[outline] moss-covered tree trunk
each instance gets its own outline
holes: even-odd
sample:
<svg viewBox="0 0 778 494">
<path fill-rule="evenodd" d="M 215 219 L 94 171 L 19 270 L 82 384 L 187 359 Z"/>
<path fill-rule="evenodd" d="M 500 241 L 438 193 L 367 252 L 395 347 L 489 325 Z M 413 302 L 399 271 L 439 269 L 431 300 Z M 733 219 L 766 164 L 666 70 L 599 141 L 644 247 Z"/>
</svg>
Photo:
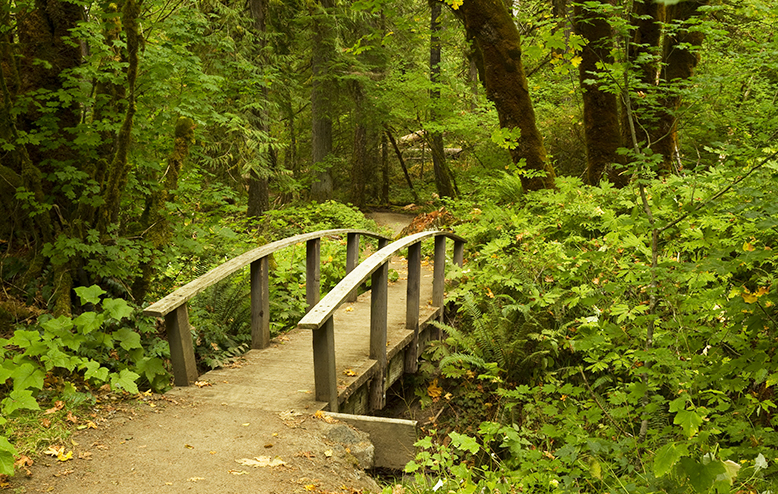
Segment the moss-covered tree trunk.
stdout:
<svg viewBox="0 0 778 494">
<path fill-rule="evenodd" d="M 529 191 L 545 188 L 554 188 L 555 173 L 546 153 L 542 138 L 537 128 L 535 115 L 521 58 L 521 41 L 519 32 L 502 0 L 465 0 L 456 12 L 463 22 L 469 38 L 474 39 L 483 62 L 483 82 L 487 96 L 494 103 L 498 113 L 501 127 L 511 129 L 520 128 L 521 134 L 518 146 L 510 152 L 514 163 L 518 164 L 525 160 L 521 179 L 524 189 Z"/>
<path fill-rule="evenodd" d="M 587 159 L 587 182 L 592 185 L 597 185 L 606 175 L 616 186 L 625 186 L 629 181 L 629 176 L 613 165 L 622 161 L 617 151 L 621 144 L 618 101 L 615 93 L 606 89 L 614 82 L 607 79 L 608 73 L 600 64 L 613 62 L 613 39 L 610 25 L 606 17 L 608 10 L 602 8 L 610 2 L 606 0 L 575 5 L 574 27 L 576 32 L 587 41 L 581 55 L 582 60 L 579 66 L 579 78 L 583 94 L 583 108 L 584 130 Z"/>
</svg>

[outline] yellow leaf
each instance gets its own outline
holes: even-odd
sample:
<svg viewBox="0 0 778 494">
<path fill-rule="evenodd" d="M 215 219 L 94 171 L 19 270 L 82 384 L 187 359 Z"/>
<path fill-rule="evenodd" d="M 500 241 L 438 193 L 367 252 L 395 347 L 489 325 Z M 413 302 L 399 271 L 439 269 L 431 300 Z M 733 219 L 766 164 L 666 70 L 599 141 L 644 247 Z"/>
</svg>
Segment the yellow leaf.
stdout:
<svg viewBox="0 0 778 494">
<path fill-rule="evenodd" d="M 438 398 L 442 395 L 443 389 L 437 385 L 438 381 L 436 378 L 428 387 L 427 390 L 429 396 L 433 398 Z"/>
<path fill-rule="evenodd" d="M 351 369 L 346 369 L 344 372 L 345 375 L 348 376 L 352 377 L 357 375 L 357 373 Z"/>
<path fill-rule="evenodd" d="M 756 297 L 760 297 L 769 293 L 769 288 L 767 287 L 761 287 L 755 292 Z"/>
<path fill-rule="evenodd" d="M 580 64 L 582 60 L 583 59 L 579 56 L 575 56 L 570 60 L 571 64 L 575 67 L 578 67 Z"/>
<path fill-rule="evenodd" d="M 59 454 L 57 457 L 58 460 L 62 462 L 68 461 L 68 460 L 72 459 L 73 455 L 73 452 L 69 450 L 67 454 Z"/>
<path fill-rule="evenodd" d="M 746 303 L 751 304 L 756 302 L 758 298 L 757 295 L 750 293 L 747 289 L 743 289 L 745 293 L 740 294 Z"/>
<path fill-rule="evenodd" d="M 750 243 L 749 242 L 745 242 L 743 246 L 743 250 L 746 251 L 753 251 L 755 250 L 754 246 Z"/>
</svg>

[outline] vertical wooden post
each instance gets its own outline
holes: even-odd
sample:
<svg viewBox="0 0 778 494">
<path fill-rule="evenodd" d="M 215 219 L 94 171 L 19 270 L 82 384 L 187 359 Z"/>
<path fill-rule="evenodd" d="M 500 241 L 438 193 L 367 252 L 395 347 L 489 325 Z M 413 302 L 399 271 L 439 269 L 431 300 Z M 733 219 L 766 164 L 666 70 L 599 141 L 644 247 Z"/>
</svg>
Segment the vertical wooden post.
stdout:
<svg viewBox="0 0 778 494">
<path fill-rule="evenodd" d="M 390 243 L 390 240 L 385 238 L 378 238 L 378 250 L 382 249 Z"/>
<path fill-rule="evenodd" d="M 405 372 L 410 373 L 416 373 L 418 366 L 418 351 L 420 294 L 421 274 L 421 241 L 408 246 L 408 273 L 406 299 L 406 329 L 414 331 L 413 340 L 406 351 L 405 364 Z"/>
<path fill-rule="evenodd" d="M 460 267 L 463 267 L 464 249 L 464 242 L 460 240 L 455 240 L 454 247 L 453 258 L 453 262 Z"/>
<path fill-rule="evenodd" d="M 356 267 L 359 261 L 359 255 L 360 235 L 357 233 L 349 233 L 347 236 L 347 249 L 346 272 L 348 274 Z M 346 299 L 347 302 L 355 302 L 357 299 L 357 289 L 350 292 Z"/>
<path fill-rule="evenodd" d="M 269 317 L 269 258 L 266 256 L 251 263 L 250 268 L 251 298 L 251 336 L 252 338 L 251 349 L 260 349 L 268 347 L 270 342 Z"/>
<path fill-rule="evenodd" d="M 433 292 L 432 305 L 436 307 L 442 307 L 444 303 L 445 273 L 446 249 L 446 237 L 442 235 L 435 236 L 434 257 L 433 282 Z"/>
<path fill-rule="evenodd" d="M 308 305 L 307 312 L 320 301 L 320 251 L 321 239 L 317 238 L 312 240 L 307 241 L 306 248 L 306 298 Z"/>
<path fill-rule="evenodd" d="M 188 317 L 187 303 L 184 303 L 176 309 L 165 316 L 166 327 L 174 376 L 174 382 L 176 386 L 187 386 L 192 382 L 196 381 L 198 376 L 196 367 L 194 350 Z"/>
<path fill-rule="evenodd" d="M 385 403 L 385 386 L 387 366 L 386 346 L 387 342 L 388 278 L 388 262 L 384 262 L 371 276 L 371 300 L 370 323 L 370 341 L 369 358 L 376 360 L 378 364 L 378 373 L 373 382 L 370 393 L 370 409 L 382 409 Z"/>
<path fill-rule="evenodd" d="M 334 412 L 338 412 L 338 397 L 335 359 L 334 336 L 334 325 L 333 318 L 330 316 L 320 328 L 313 330 L 313 352 L 314 364 L 315 398 L 318 401 L 329 402 L 329 411 Z"/>
</svg>

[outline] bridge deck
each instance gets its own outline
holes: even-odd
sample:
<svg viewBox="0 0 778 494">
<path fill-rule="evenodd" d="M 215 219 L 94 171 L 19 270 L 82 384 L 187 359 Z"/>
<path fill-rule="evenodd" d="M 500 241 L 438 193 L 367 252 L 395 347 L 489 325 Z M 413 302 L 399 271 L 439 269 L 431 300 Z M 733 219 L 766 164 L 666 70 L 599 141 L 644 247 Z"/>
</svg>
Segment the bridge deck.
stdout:
<svg viewBox="0 0 778 494">
<path fill-rule="evenodd" d="M 314 400 L 314 378 L 311 330 L 296 329 L 273 340 L 270 347 L 260 350 L 251 350 L 240 363 L 232 367 L 213 370 L 199 377 L 199 381 L 211 384 L 207 386 L 176 387 L 167 394 L 172 397 L 183 396 L 206 402 L 265 410 L 308 412 L 326 408 L 327 403 Z M 354 303 L 346 303 L 336 310 L 334 317 L 336 364 L 340 402 L 355 395 L 374 372 L 373 361 L 369 359 L 370 321 L 370 292 L 366 292 Z M 398 281 L 389 284 L 388 334 L 387 351 L 389 362 L 410 343 L 413 332 L 405 329 L 405 316 L 407 281 L 407 261 L 403 258 L 394 258 L 389 266 L 400 274 Z M 422 265 L 420 321 L 421 328 L 440 311 L 431 305 L 432 291 L 432 270 Z M 348 408 L 357 413 L 364 412 L 363 407 L 352 405 Z"/>
</svg>

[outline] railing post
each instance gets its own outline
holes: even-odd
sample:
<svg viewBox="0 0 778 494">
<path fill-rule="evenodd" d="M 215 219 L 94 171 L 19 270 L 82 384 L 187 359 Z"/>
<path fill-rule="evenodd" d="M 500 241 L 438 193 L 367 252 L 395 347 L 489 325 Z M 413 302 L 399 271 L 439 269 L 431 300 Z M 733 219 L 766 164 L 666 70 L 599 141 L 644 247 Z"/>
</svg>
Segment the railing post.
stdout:
<svg viewBox="0 0 778 494">
<path fill-rule="evenodd" d="M 434 255 L 433 286 L 432 305 L 436 307 L 442 307 L 444 303 L 445 271 L 446 251 L 446 238 L 443 234 L 435 237 Z"/>
<path fill-rule="evenodd" d="M 453 262 L 461 268 L 463 267 L 464 249 L 464 241 L 459 240 L 455 240 L 454 247 L 453 258 Z"/>
<path fill-rule="evenodd" d="M 192 339 L 189 323 L 187 304 L 184 303 L 165 316 L 166 327 L 174 376 L 174 382 L 176 386 L 187 386 L 192 382 L 196 381 L 198 376 Z"/>
<path fill-rule="evenodd" d="M 359 260 L 359 255 L 360 235 L 357 233 L 349 233 L 347 236 L 347 251 L 346 270 L 346 274 L 350 273 L 357 265 Z M 347 302 L 355 302 L 357 299 L 357 289 L 351 291 L 346 299 Z"/>
<path fill-rule="evenodd" d="M 306 250 L 306 298 L 308 305 L 307 312 L 320 301 L 320 252 L 321 240 L 319 238 L 307 241 Z"/>
<path fill-rule="evenodd" d="M 371 300 L 370 323 L 370 341 L 369 358 L 376 360 L 378 364 L 378 373 L 375 377 L 370 392 L 370 409 L 383 409 L 385 402 L 385 385 L 387 366 L 386 346 L 387 342 L 388 276 L 388 262 L 384 262 L 371 276 Z"/>
<path fill-rule="evenodd" d="M 315 392 L 315 400 L 329 403 L 329 411 L 334 412 L 338 412 L 338 398 L 335 359 L 334 336 L 334 325 L 333 318 L 329 317 L 321 327 L 313 331 L 313 349 Z"/>
<path fill-rule="evenodd" d="M 385 238 L 379 237 L 378 240 L 378 250 L 382 249 L 383 248 L 388 245 L 391 241 L 390 240 Z"/>
<path fill-rule="evenodd" d="M 416 373 L 418 366 L 418 351 L 420 295 L 421 273 L 421 241 L 408 246 L 408 271 L 406 299 L 406 329 L 414 331 L 413 340 L 406 351 L 405 368 L 405 372 L 410 373 Z"/>
<path fill-rule="evenodd" d="M 251 263 L 250 268 L 251 298 L 251 334 L 252 338 L 251 349 L 260 349 L 268 347 L 270 342 L 269 317 L 269 258 L 265 256 Z"/>
</svg>

